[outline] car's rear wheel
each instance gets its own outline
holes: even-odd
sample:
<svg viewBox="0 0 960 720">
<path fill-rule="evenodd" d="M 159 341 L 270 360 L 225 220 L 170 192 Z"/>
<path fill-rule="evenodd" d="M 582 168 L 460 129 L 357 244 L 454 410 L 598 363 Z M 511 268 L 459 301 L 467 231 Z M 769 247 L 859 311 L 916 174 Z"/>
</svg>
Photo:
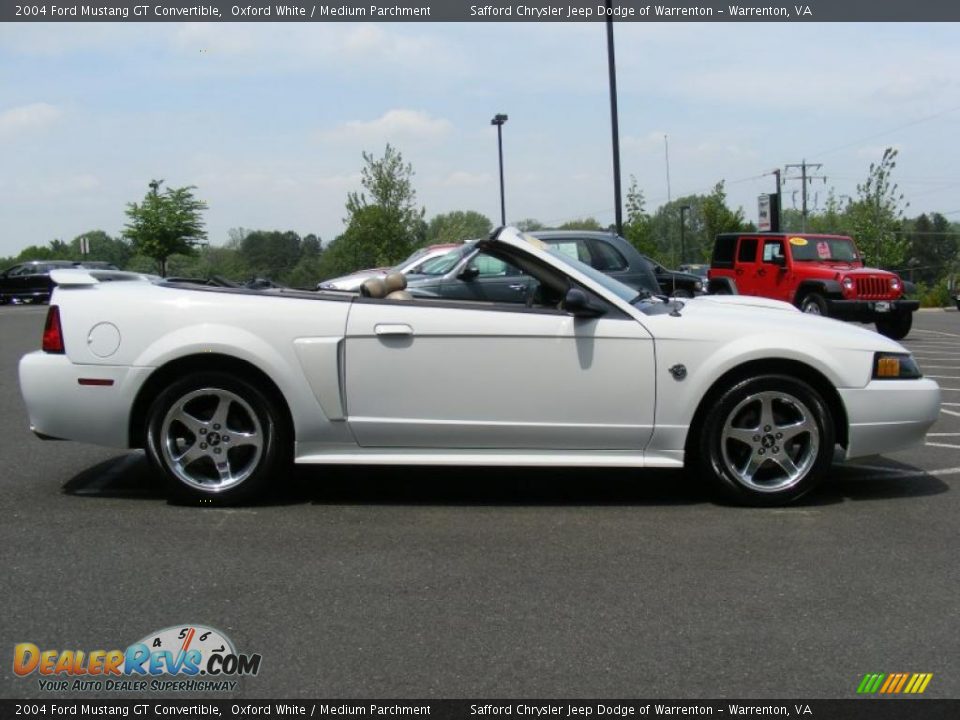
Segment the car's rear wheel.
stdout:
<svg viewBox="0 0 960 720">
<path fill-rule="evenodd" d="M 819 293 L 810 293 L 804 297 L 800 304 L 800 310 L 805 313 L 824 316 L 828 316 L 828 307 L 825 299 Z"/>
<path fill-rule="evenodd" d="M 876 321 L 876 327 L 879 333 L 894 340 L 899 340 L 905 338 L 909 333 L 912 327 L 912 318 L 913 316 L 911 312 L 901 312 Z"/>
<path fill-rule="evenodd" d="M 820 482 L 831 463 L 835 440 L 833 419 L 821 395 L 807 383 L 786 376 L 766 375 L 740 381 L 723 393 L 710 407 L 695 445 L 697 452 L 694 460 L 699 470 L 726 499 L 744 505 L 767 506 L 787 504 L 808 492 Z"/>
<path fill-rule="evenodd" d="M 173 383 L 157 397 L 148 412 L 146 447 L 149 456 L 165 477 L 172 499 L 185 502 L 213 505 L 227 505 L 247 501 L 262 493 L 268 485 L 279 479 L 288 457 L 283 420 L 275 402 L 247 379 L 227 373 L 210 372 L 195 374 Z"/>
</svg>

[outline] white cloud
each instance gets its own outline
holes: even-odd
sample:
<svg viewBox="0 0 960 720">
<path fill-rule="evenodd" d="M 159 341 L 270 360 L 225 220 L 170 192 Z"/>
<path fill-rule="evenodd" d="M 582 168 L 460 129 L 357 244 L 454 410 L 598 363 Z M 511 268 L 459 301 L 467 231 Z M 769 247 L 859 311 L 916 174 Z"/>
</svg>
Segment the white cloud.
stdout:
<svg viewBox="0 0 960 720">
<path fill-rule="evenodd" d="M 441 118 L 435 118 L 424 112 L 406 109 L 391 109 L 375 120 L 367 121 L 350 121 L 330 131 L 322 131 L 320 135 L 321 139 L 334 141 L 353 140 L 365 142 L 434 139 L 445 135 L 453 128 L 450 122 Z"/>
<path fill-rule="evenodd" d="M 24 133 L 45 128 L 50 126 L 57 122 L 62 115 L 61 109 L 56 106 L 46 103 L 35 103 L 12 108 L 0 112 L 0 140 L 10 139 Z"/>
</svg>

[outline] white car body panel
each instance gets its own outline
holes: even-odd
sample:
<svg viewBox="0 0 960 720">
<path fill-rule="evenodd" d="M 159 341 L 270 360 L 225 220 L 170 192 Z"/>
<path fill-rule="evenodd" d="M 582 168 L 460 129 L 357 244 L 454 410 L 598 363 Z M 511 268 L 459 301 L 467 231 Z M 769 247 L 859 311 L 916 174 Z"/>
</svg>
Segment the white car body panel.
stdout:
<svg viewBox="0 0 960 720">
<path fill-rule="evenodd" d="M 131 410 L 140 390 L 156 371 L 185 357 L 229 356 L 253 366 L 274 382 L 291 415 L 295 437 L 294 459 L 302 463 L 341 463 L 676 467 L 682 465 L 689 426 L 704 397 L 724 374 L 748 362 L 766 362 L 774 373 L 788 361 L 802 364 L 822 375 L 836 390 L 848 419 L 848 458 L 886 452 L 918 442 L 939 412 L 939 388 L 933 380 L 871 381 L 875 352 L 907 353 L 900 344 L 857 326 L 799 313 L 789 304 L 758 298 L 705 296 L 686 301 L 675 314 L 646 314 L 582 272 L 507 229 L 498 239 L 559 270 L 617 310 L 596 319 L 576 318 L 553 309 L 363 299 L 346 293 L 251 292 L 164 286 L 141 280 L 103 283 L 84 271 L 54 271 L 57 285 L 52 302 L 60 308 L 66 356 L 34 352 L 20 360 L 20 382 L 32 426 L 39 434 L 111 446 L 135 446 L 143 439 L 129 436 Z M 83 378 L 114 380 L 110 386 L 81 386 Z M 669 370 L 681 364 L 687 372 L 676 380 Z"/>
</svg>

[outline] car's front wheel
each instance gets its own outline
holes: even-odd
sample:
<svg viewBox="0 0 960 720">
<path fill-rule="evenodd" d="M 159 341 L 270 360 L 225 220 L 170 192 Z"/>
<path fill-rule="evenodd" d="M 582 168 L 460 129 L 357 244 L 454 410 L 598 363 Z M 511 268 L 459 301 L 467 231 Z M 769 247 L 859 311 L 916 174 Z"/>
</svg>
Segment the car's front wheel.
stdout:
<svg viewBox="0 0 960 720">
<path fill-rule="evenodd" d="M 710 407 L 696 442 L 696 457 L 692 459 L 699 470 L 724 497 L 739 504 L 762 506 L 782 505 L 797 499 L 819 483 L 831 463 L 835 441 L 833 419 L 822 396 L 807 383 L 787 376 L 766 375 L 740 381 L 724 392 Z"/>
<path fill-rule="evenodd" d="M 172 499 L 192 503 L 227 505 L 246 501 L 263 492 L 268 484 L 278 479 L 287 459 L 287 445 L 282 418 L 275 402 L 247 379 L 227 373 L 208 372 L 194 374 L 173 383 L 157 396 L 148 413 L 146 447 L 150 458 L 165 477 Z"/>
</svg>

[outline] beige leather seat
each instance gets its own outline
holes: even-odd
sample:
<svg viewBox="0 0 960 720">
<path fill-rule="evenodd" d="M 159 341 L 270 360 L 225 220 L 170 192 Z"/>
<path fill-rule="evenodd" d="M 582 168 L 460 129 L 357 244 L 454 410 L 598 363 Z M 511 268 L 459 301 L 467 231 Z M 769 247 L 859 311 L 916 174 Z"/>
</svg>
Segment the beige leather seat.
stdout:
<svg viewBox="0 0 960 720">
<path fill-rule="evenodd" d="M 391 300 L 412 300 L 413 296 L 406 291 L 407 281 L 406 276 L 402 273 L 397 272 L 389 274 L 384 278 L 384 282 L 386 290 L 386 299 Z"/>
</svg>

